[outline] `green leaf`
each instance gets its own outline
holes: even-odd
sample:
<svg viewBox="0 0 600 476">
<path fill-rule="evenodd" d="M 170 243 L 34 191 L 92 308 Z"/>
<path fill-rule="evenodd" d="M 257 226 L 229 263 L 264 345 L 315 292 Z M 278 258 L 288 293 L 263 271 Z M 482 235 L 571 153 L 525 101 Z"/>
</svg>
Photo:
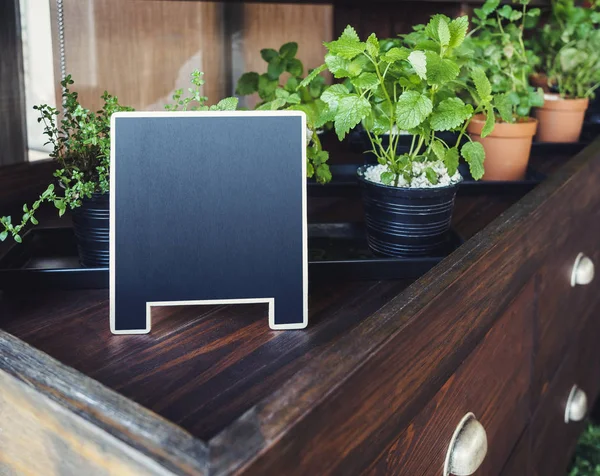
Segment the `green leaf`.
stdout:
<svg viewBox="0 0 600 476">
<path fill-rule="evenodd" d="M 543 107 L 545 102 L 544 97 L 544 93 L 542 89 L 541 88 L 537 88 L 537 90 L 531 91 L 530 90 L 529 97 L 529 102 L 532 107 Z"/>
<path fill-rule="evenodd" d="M 422 79 L 426 79 L 427 75 L 427 61 L 426 54 L 422 51 L 412 51 L 408 57 L 408 60 L 418 76 Z"/>
<path fill-rule="evenodd" d="M 482 178 L 484 174 L 484 169 L 483 165 L 485 158 L 485 152 L 481 143 L 477 142 L 468 142 L 462 147 L 461 151 L 462 155 L 468 163 L 472 177 L 476 180 L 478 180 Z"/>
<path fill-rule="evenodd" d="M 300 87 L 305 87 L 309 85 L 320 73 L 327 69 L 327 64 L 324 64 L 314 69 L 300 82 Z M 291 77 L 290 80 L 292 79 Z"/>
<path fill-rule="evenodd" d="M 20 243 L 22 243 L 22 239 L 20 235 L 16 234 L 13 238 L 14 238 L 15 242 Z"/>
<path fill-rule="evenodd" d="M 494 98 L 493 102 L 494 106 L 497 110 L 501 118 L 504 122 L 511 123 L 513 120 L 513 104 L 508 93 L 501 94 L 497 94 Z"/>
<path fill-rule="evenodd" d="M 230 98 L 225 98 L 220 101 L 216 104 L 216 109 L 222 111 L 235 111 L 237 108 L 238 102 L 238 98 L 232 97 L 228 97 Z"/>
<path fill-rule="evenodd" d="M 299 95 L 296 93 L 291 93 L 286 99 L 287 103 L 290 104 L 299 104 L 301 103 L 301 99 Z"/>
<path fill-rule="evenodd" d="M 345 85 L 341 84 L 334 84 L 326 89 L 321 96 L 321 100 L 327 104 L 331 110 L 336 111 L 339 103 L 342 98 L 348 96 L 349 92 Z"/>
<path fill-rule="evenodd" d="M 316 170 L 317 180 L 320 183 L 327 183 L 331 181 L 332 177 L 332 175 L 330 169 L 328 165 L 324 163 L 320 163 L 322 164 L 318 165 Z"/>
<path fill-rule="evenodd" d="M 336 111 L 334 125 L 339 140 L 343 139 L 347 133 L 371 112 L 371 106 L 369 102 L 366 98 L 356 95 L 344 96 L 341 100 L 340 100 Z"/>
<path fill-rule="evenodd" d="M 292 76 L 294 76 L 298 77 L 303 75 L 304 68 L 302 63 L 299 59 L 295 58 L 288 60 L 285 69 L 285 71 L 289 72 Z"/>
<path fill-rule="evenodd" d="M 277 110 L 285 106 L 286 104 L 286 100 L 281 98 L 277 98 L 269 102 L 267 102 L 258 107 L 257 110 Z"/>
<path fill-rule="evenodd" d="M 236 89 L 236 94 L 243 96 L 252 94 L 258 91 L 259 78 L 259 74 L 255 72 L 250 72 L 244 74 L 239 78 Z"/>
<path fill-rule="evenodd" d="M 2 231 L 4 232 L 0 232 L 0 242 L 1 242 L 5 241 L 8 236 L 8 231 Z"/>
<path fill-rule="evenodd" d="M 269 48 L 265 49 L 262 49 L 260 52 L 261 56 L 265 62 L 270 62 L 274 59 L 279 57 L 279 53 L 276 50 Z"/>
<path fill-rule="evenodd" d="M 511 12 L 509 19 L 514 22 L 514 21 L 519 20 L 522 16 L 523 15 L 521 11 L 517 11 L 515 10 Z"/>
<path fill-rule="evenodd" d="M 492 88 L 490 83 L 483 69 L 479 67 L 473 68 L 472 77 L 474 83 L 481 102 L 489 102 L 492 98 L 491 94 L 492 92 Z"/>
<path fill-rule="evenodd" d="M 513 12 L 513 10 L 511 6 L 507 5 L 503 5 L 502 8 L 501 8 L 497 11 L 498 15 L 507 19 L 510 19 L 510 17 Z"/>
<path fill-rule="evenodd" d="M 432 16 L 429 22 L 426 26 L 424 30 L 425 34 L 430 38 L 439 43 L 442 43 L 439 35 L 440 29 L 444 27 L 440 27 L 440 22 L 445 22 L 447 28 L 449 19 L 446 15 L 437 14 Z M 449 39 L 449 31 L 448 33 L 448 41 Z"/>
<path fill-rule="evenodd" d="M 307 176 L 308 178 L 312 178 L 314 175 L 314 168 L 310 160 L 307 160 Z"/>
<path fill-rule="evenodd" d="M 354 58 L 365 51 L 366 47 L 366 43 L 360 41 L 358 36 L 354 28 L 348 25 L 339 39 L 325 44 L 330 53 L 341 57 L 350 60 Z"/>
<path fill-rule="evenodd" d="M 273 96 L 278 85 L 278 80 L 272 80 L 266 73 L 259 76 L 258 87 L 259 96 L 264 100 L 268 100 Z"/>
<path fill-rule="evenodd" d="M 445 18 L 442 17 L 439 19 L 437 31 L 439 40 L 441 45 L 445 47 L 449 45 L 450 41 L 451 35 L 448 23 Z"/>
<path fill-rule="evenodd" d="M 485 106 L 486 114 L 486 121 L 482 129 L 481 133 L 481 137 L 483 138 L 489 135 L 493 131 L 495 124 L 495 119 L 494 108 L 489 104 Z"/>
<path fill-rule="evenodd" d="M 282 99 L 286 99 L 289 97 L 290 93 L 284 89 L 278 88 L 275 92 L 275 97 L 278 98 Z"/>
<path fill-rule="evenodd" d="M 449 47 L 454 48 L 460 46 L 463 42 L 466 36 L 468 29 L 469 25 L 469 21 L 468 16 L 461 16 L 451 21 L 449 26 L 450 36 Z"/>
<path fill-rule="evenodd" d="M 38 225 L 39 223 L 37 219 L 33 216 L 32 217 L 31 215 L 30 220 L 33 225 Z"/>
<path fill-rule="evenodd" d="M 448 82 L 452 81 L 459 75 L 459 69 L 455 62 L 451 60 L 441 58 L 437 53 L 430 51 L 425 52 L 426 58 L 427 76 L 427 80 L 430 85 L 443 85 Z"/>
<path fill-rule="evenodd" d="M 499 5 L 500 4 L 500 0 L 487 0 L 484 4 L 481 9 L 483 13 L 487 16 L 494 12 Z"/>
<path fill-rule="evenodd" d="M 391 185 L 394 181 L 396 177 L 396 174 L 392 172 L 386 171 L 388 172 L 382 172 L 380 178 L 381 182 L 386 185 Z"/>
<path fill-rule="evenodd" d="M 444 160 L 446 153 L 446 149 L 442 143 L 438 140 L 434 140 L 431 145 L 431 148 L 436 157 L 440 160 Z"/>
<path fill-rule="evenodd" d="M 431 100 L 425 95 L 413 90 L 403 93 L 399 98 L 396 105 L 396 122 L 399 129 L 404 130 L 412 129 L 420 124 L 431 114 L 433 107 Z"/>
<path fill-rule="evenodd" d="M 377 75 L 374 73 L 368 72 L 364 72 L 359 76 L 351 80 L 351 83 L 357 88 L 368 90 L 372 89 L 378 85 L 379 81 Z"/>
<path fill-rule="evenodd" d="M 279 53 L 282 57 L 289 59 L 295 58 L 296 55 L 298 50 L 298 44 L 295 42 L 288 42 L 281 46 Z"/>
<path fill-rule="evenodd" d="M 410 50 L 406 48 L 393 47 L 381 56 L 381 60 L 388 63 L 392 63 L 400 61 L 405 60 L 409 57 Z"/>
<path fill-rule="evenodd" d="M 380 45 L 378 40 L 375 34 L 373 33 L 367 38 L 366 45 L 367 52 L 371 57 L 376 58 L 379 56 Z"/>
<path fill-rule="evenodd" d="M 466 120 L 470 118 L 473 112 L 472 106 L 465 104 L 460 98 L 454 97 L 443 100 L 440 102 L 431 115 L 430 122 L 432 129 L 436 131 L 446 131 L 455 129 L 462 125 Z"/>
<path fill-rule="evenodd" d="M 531 17 L 535 17 L 540 16 L 541 12 L 540 8 L 532 8 L 527 11 L 527 16 Z"/>
<path fill-rule="evenodd" d="M 436 185 L 439 181 L 437 174 L 431 167 L 427 167 L 425 170 L 425 175 L 428 180 L 431 184 Z"/>
<path fill-rule="evenodd" d="M 286 62 L 281 58 L 277 57 L 271 61 L 268 65 L 267 72 L 268 77 L 272 80 L 278 80 L 280 76 L 284 71 L 286 66 Z"/>
<path fill-rule="evenodd" d="M 330 54 L 326 54 L 325 59 L 326 65 L 329 70 L 334 76 L 336 78 L 346 78 L 351 76 L 349 71 L 350 65 L 350 61 L 346 59 Z"/>
<path fill-rule="evenodd" d="M 452 147 L 454 148 L 447 149 L 445 153 L 444 161 L 444 165 L 445 165 L 449 175 L 452 177 L 458 169 L 459 161 L 459 155 L 457 147 Z"/>
</svg>

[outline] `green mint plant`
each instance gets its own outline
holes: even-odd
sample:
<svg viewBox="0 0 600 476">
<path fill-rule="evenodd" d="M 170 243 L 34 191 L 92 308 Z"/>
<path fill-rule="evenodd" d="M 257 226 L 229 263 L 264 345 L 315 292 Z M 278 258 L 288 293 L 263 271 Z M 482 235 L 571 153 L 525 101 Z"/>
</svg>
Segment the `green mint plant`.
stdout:
<svg viewBox="0 0 600 476">
<path fill-rule="evenodd" d="M 283 44 L 278 51 L 270 48 L 260 50 L 261 57 L 268 63 L 267 72 L 259 75 L 255 72 L 246 72 L 239 78 L 236 89 L 236 94 L 245 96 L 257 93 L 264 104 L 282 98 L 282 91 L 288 92 L 289 96 L 285 96 L 289 103 L 300 104 L 312 104 L 318 100 L 326 86 L 324 77 L 316 76 L 312 82 L 305 87 L 298 87 L 303 78 L 304 67 L 301 61 L 297 58 L 298 45 L 295 41 Z M 283 85 L 282 77 L 286 73 L 290 74 Z"/>
<path fill-rule="evenodd" d="M 495 95 L 494 106 L 503 121 L 509 123 L 521 122 L 530 116 L 531 107 L 542 107 L 544 102 L 542 89 L 535 89 L 529 85 L 529 77 L 539 60 L 531 49 L 525 47 L 524 32 L 527 25 L 541 14 L 539 8 L 528 9 L 529 0 L 519 0 L 514 7 L 507 4 L 500 6 L 500 0 L 487 0 L 480 9 L 475 9 L 473 23 L 477 26 L 469 35 L 468 43 L 473 52 L 473 63 L 483 68 L 492 85 L 492 91 Z"/>
<path fill-rule="evenodd" d="M 310 82 L 303 83 L 304 66 L 296 56 L 298 49 L 297 43 L 290 42 L 283 45 L 278 51 L 270 48 L 261 50 L 261 56 L 268 64 L 267 73 L 261 74 L 250 72 L 243 74 L 238 81 L 235 93 L 242 96 L 258 93 L 262 101 L 257 105 L 256 110 L 296 110 L 303 111 L 307 118 L 307 176 L 314 179 L 319 183 L 327 183 L 332 179 L 328 163 L 329 153 L 323 149 L 319 136 L 320 131 L 331 127 L 328 121 L 323 119 L 323 111 L 328 107 L 320 98 L 326 86 L 324 77 L 319 74 L 324 70 L 310 72 Z M 286 81 L 282 86 L 282 76 L 286 73 L 290 73 Z"/>
<path fill-rule="evenodd" d="M 192 86 L 188 88 L 188 94 L 185 96 L 183 88 L 176 90 L 172 96 L 173 104 L 168 104 L 164 106 L 167 111 L 176 111 L 180 110 L 187 111 L 233 111 L 237 109 L 238 103 L 238 98 L 234 97 L 230 97 L 223 99 L 214 105 L 208 106 L 204 103 L 209 99 L 201 93 L 202 88 L 205 83 L 203 79 L 204 73 L 198 70 L 194 70 L 191 74 L 190 79 Z"/>
<path fill-rule="evenodd" d="M 4 241 L 10 234 L 18 244 L 22 241 L 20 234 L 25 226 L 29 224 L 37 225 L 38 221 L 35 217 L 35 213 L 44 202 L 52 203 L 58 210 L 60 217 L 64 214 L 67 208 L 74 209 L 80 206 L 84 198 L 92 198 L 92 194 L 103 194 L 109 192 L 110 156 L 110 121 L 112 113 L 134 110 L 120 105 L 117 98 L 105 92 L 102 96 L 104 103 L 103 108 L 95 113 L 83 107 L 79 102 L 77 93 L 68 89 L 74 82 L 69 74 L 61 83 L 63 90 L 62 97 L 63 103 L 62 118 L 59 122 L 60 110 L 48 105 L 33 106 L 41 114 L 37 121 L 44 124 L 44 132 L 53 148 L 49 156 L 59 163 L 61 168 L 54 173 L 62 189 L 58 191 L 54 184 L 50 184 L 37 200 L 30 205 L 23 205 L 23 214 L 18 223 L 13 223 L 10 216 L 0 217 L 0 241 Z"/>
<path fill-rule="evenodd" d="M 548 78 L 549 84 L 564 98 L 584 98 L 593 96 L 594 92 L 600 85 L 600 32 L 598 28 L 600 21 L 600 2 L 594 0 L 588 8 L 580 7 L 575 4 L 574 0 L 554 0 L 552 4 L 552 12 L 549 20 L 541 29 L 541 34 L 531 40 L 532 46 L 542 59 L 541 64 Z"/>
<path fill-rule="evenodd" d="M 441 162 L 450 177 L 456 174 L 460 155 L 468 162 L 473 177 L 479 180 L 484 174 L 483 163 L 486 154 L 481 144 L 471 141 L 466 133 L 467 125 L 474 114 L 488 112 L 488 121 L 483 132 L 484 136 L 490 133 L 494 125 L 491 86 L 484 72 L 477 68 L 470 68 L 469 73 L 476 88 L 470 88 L 459 79 L 460 67 L 455 54 L 467 35 L 468 20 L 465 16 L 452 20 L 443 15 L 435 15 L 422 30 L 423 41 L 413 47 L 393 46 L 383 53 L 377 35 L 372 34 L 362 42 L 354 29 L 348 25 L 338 40 L 325 44 L 328 52 L 325 58 L 325 65 L 311 73 L 302 83 L 307 84 L 316 72 L 326 68 L 337 78 L 348 79 L 352 86 L 351 90 L 343 84 L 335 84 L 326 89 L 321 98 L 329 107 L 323 111 L 321 120 L 332 120 L 339 139 L 343 139 L 349 131 L 362 121 L 365 127 L 378 162 L 386 167 L 380 178 L 384 184 L 398 186 L 402 179 L 409 184 L 424 168 L 429 183 L 436 184 L 440 178 L 436 170 Z M 408 153 L 397 154 L 399 136 L 394 130 L 405 130 L 414 137 Z M 458 131 L 456 143 L 450 144 L 436 136 L 436 132 Z M 466 103 L 456 95 L 461 89 L 471 94 L 475 106 Z M 459 149 L 461 140 L 466 137 L 469 141 Z M 382 140 L 383 134 L 390 134 L 387 143 Z"/>
</svg>

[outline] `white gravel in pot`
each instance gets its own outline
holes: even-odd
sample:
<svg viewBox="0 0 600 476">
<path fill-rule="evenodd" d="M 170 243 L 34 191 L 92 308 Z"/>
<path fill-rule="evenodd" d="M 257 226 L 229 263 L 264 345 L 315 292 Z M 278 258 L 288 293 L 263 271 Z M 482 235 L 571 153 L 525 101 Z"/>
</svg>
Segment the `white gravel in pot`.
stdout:
<svg viewBox="0 0 600 476">
<path fill-rule="evenodd" d="M 463 179 L 458 171 L 451 177 L 442 161 L 423 163 L 417 162 L 413 163 L 413 177 L 409 184 L 401 175 L 398 181 L 398 187 L 417 188 L 428 188 L 445 187 L 459 183 Z M 383 184 L 381 180 L 381 174 L 389 170 L 387 166 L 379 164 L 368 167 L 364 172 L 363 177 L 367 180 L 374 183 Z M 438 177 L 438 184 L 432 184 L 425 175 L 425 170 L 429 167 L 434 170 Z"/>
</svg>

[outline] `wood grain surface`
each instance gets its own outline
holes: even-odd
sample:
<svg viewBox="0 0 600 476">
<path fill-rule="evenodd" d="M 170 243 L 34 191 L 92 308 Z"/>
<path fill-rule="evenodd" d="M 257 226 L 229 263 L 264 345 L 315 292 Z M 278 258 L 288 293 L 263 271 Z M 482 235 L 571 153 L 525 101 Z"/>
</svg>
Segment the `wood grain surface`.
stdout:
<svg viewBox="0 0 600 476">
<path fill-rule="evenodd" d="M 488 362 L 498 352 L 514 363 L 497 369 L 511 379 L 529 375 L 526 368 L 515 369 L 514 362 L 527 352 L 528 322 L 511 322 L 514 302 L 519 302 L 519 312 L 529 312 L 531 287 L 539 283 L 538 271 L 556 254 L 555 228 L 567 219 L 576 221 L 600 208 L 596 184 L 600 178 L 600 141 L 571 160 L 549 155 L 538 165 L 552 176 L 524 198 L 517 194 L 458 197 L 453 225 L 469 241 L 417 282 L 330 282 L 311 289 L 309 329 L 297 332 L 272 332 L 264 324 L 266 310 L 262 306 L 165 309 L 152 317 L 156 325 L 149 336 L 111 336 L 108 327 L 106 291 L 5 294 L 0 300 L 0 334 L 4 343 L 0 369 L 174 472 L 186 474 L 246 472 L 250 474 L 353 474 L 370 466 L 438 395 L 463 395 L 467 385 L 456 383 L 481 372 L 475 363 L 462 366 L 479 348 Z M 360 220 L 360 206 L 328 199 L 311 203 L 311 218 L 321 220 L 354 212 Z M 507 436 L 495 461 L 500 469 L 522 431 Z M 502 421 L 502 408 L 483 401 L 481 414 L 491 422 Z M 23 345 L 17 338 L 56 358 L 74 371 Z M 502 344 L 517 339 L 515 332 L 525 339 L 514 348 Z M 500 439 L 506 434 L 501 423 L 492 423 Z M 512 394 L 522 409 L 526 394 Z M 88 406 L 90 387 L 95 393 L 91 401 L 107 404 Z M 156 423 L 161 431 L 148 431 Z"/>
</svg>

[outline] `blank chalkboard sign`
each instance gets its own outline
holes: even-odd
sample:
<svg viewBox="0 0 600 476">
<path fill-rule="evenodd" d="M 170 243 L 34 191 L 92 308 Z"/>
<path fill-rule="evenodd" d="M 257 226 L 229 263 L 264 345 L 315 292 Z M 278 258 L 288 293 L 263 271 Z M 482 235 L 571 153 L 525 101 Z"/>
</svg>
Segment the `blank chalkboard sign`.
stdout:
<svg viewBox="0 0 600 476">
<path fill-rule="evenodd" d="M 136 334 L 150 332 L 152 306 L 253 303 L 269 303 L 269 326 L 274 329 L 297 329 L 306 327 L 308 308 L 307 296 L 306 137 L 305 115 L 300 112 L 225 112 L 143 113 L 116 113 L 112 118 L 111 184 L 110 326 L 114 334 Z"/>
</svg>

